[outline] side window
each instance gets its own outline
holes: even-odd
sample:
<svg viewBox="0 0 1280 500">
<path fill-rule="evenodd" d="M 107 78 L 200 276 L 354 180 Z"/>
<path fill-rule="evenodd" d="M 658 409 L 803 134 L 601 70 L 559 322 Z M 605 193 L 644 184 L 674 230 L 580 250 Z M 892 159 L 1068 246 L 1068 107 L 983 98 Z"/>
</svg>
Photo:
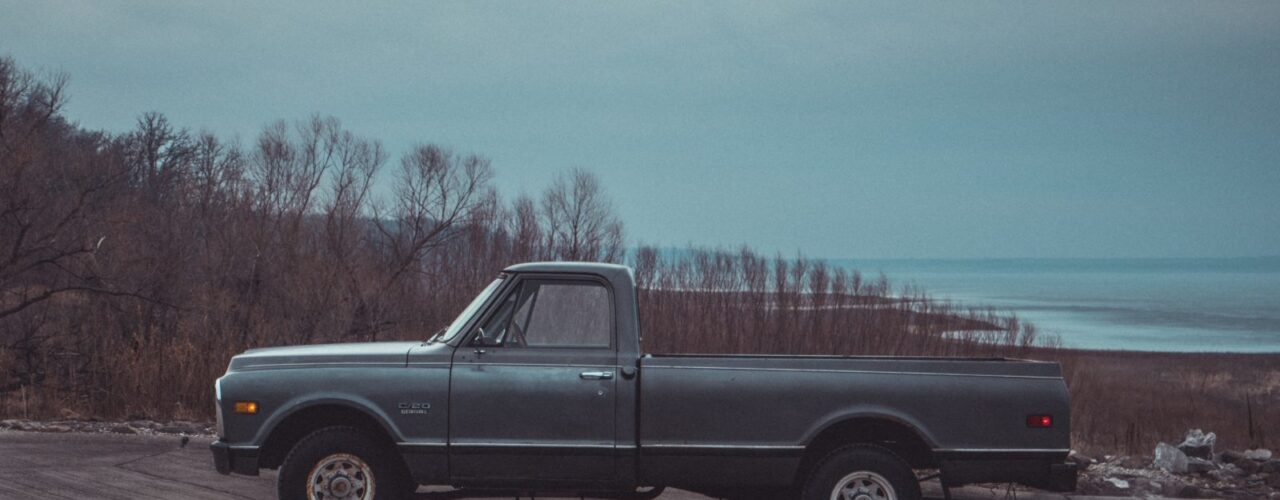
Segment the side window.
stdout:
<svg viewBox="0 0 1280 500">
<path fill-rule="evenodd" d="M 612 313 L 608 290 L 596 282 L 577 282 L 535 281 L 526 283 L 520 294 L 520 300 L 507 333 L 504 345 L 510 346 L 553 347 L 611 347 L 612 327 Z"/>
</svg>

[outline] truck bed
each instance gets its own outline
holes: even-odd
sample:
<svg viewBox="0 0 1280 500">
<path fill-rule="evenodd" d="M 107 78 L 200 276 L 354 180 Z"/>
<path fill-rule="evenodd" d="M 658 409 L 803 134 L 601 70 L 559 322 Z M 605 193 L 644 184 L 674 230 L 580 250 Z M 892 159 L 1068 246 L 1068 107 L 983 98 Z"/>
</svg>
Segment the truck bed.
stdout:
<svg viewBox="0 0 1280 500">
<path fill-rule="evenodd" d="M 734 465 L 744 484 L 777 482 L 798 469 L 805 447 L 824 430 L 851 420 L 886 422 L 911 429 L 937 458 L 949 460 L 998 460 L 1005 457 L 1043 456 L 1044 460 L 1061 462 L 1069 449 L 1068 395 L 1059 364 L 999 358 L 982 359 L 872 356 L 646 355 L 640 359 L 639 442 L 642 475 L 671 484 L 696 484 L 698 477 L 684 477 L 687 471 L 705 471 L 704 454 L 711 449 Z M 1055 415 L 1052 429 L 1029 429 L 1024 422 L 1029 415 Z"/>
</svg>

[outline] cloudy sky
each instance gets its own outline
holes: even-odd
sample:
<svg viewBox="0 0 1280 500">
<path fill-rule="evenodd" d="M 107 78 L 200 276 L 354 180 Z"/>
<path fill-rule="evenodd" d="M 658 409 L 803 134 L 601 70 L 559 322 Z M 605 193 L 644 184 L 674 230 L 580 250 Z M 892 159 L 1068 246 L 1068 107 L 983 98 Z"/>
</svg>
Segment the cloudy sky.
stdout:
<svg viewBox="0 0 1280 500">
<path fill-rule="evenodd" d="M 788 2 L 459 2 L 84 2 L 0 0 L 0 51 L 26 66 L 71 74 L 69 116 L 87 127 L 122 132 L 144 111 L 161 111 L 177 124 L 249 140 L 270 121 L 332 114 L 357 133 L 381 139 L 397 156 L 416 143 L 431 142 L 492 158 L 502 192 L 539 194 L 555 172 L 580 165 L 598 173 L 615 201 L 632 240 L 661 244 L 739 245 L 825 257 L 1076 257 L 1280 255 L 1280 2 L 826 3 Z"/>
</svg>

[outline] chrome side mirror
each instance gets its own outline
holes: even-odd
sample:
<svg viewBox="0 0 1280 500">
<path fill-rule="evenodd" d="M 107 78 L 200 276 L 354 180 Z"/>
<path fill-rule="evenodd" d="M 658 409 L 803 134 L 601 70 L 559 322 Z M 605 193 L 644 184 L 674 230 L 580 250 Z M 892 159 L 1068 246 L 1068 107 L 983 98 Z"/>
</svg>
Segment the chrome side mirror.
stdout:
<svg viewBox="0 0 1280 500">
<path fill-rule="evenodd" d="M 492 342 L 487 338 L 483 327 L 477 327 L 477 334 L 472 338 L 470 343 L 475 349 L 476 354 L 485 354 L 484 347 L 492 347 L 496 346 L 496 343 Z"/>
</svg>

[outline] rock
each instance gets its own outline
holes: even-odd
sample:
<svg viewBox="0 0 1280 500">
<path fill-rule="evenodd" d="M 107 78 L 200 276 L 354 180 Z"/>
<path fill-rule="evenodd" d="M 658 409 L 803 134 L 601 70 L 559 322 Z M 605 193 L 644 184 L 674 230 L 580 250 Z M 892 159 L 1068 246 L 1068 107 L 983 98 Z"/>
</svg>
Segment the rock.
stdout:
<svg viewBox="0 0 1280 500">
<path fill-rule="evenodd" d="M 1188 457 L 1186 460 L 1186 473 L 1205 473 L 1211 471 L 1216 470 L 1217 466 L 1212 462 L 1204 459 L 1193 457 Z"/>
<path fill-rule="evenodd" d="M 1216 481 L 1235 484 L 1240 481 L 1240 479 L 1247 475 L 1238 467 L 1232 464 L 1227 464 L 1220 469 L 1208 471 L 1207 476 Z"/>
<path fill-rule="evenodd" d="M 1250 460 L 1241 460 L 1229 465 L 1240 468 L 1243 472 L 1244 475 L 1250 475 L 1258 472 L 1264 464 L 1261 462 Z"/>
<path fill-rule="evenodd" d="M 1244 453 L 1231 450 L 1221 452 L 1218 456 L 1218 461 L 1222 463 L 1233 463 L 1245 459 Z"/>
<path fill-rule="evenodd" d="M 1155 449 L 1155 454 L 1152 464 L 1155 467 L 1176 474 L 1182 474 L 1186 473 L 1188 464 L 1186 454 L 1176 447 L 1160 441 Z"/>
<path fill-rule="evenodd" d="M 1177 486 L 1172 496 L 1176 498 L 1197 498 L 1201 497 L 1201 490 L 1194 485 L 1188 484 L 1182 484 Z"/>
<path fill-rule="evenodd" d="M 1199 429 L 1191 429 L 1186 435 L 1183 442 L 1176 447 L 1190 457 L 1203 458 L 1201 459 L 1211 460 L 1213 456 L 1213 448 L 1216 442 L 1216 434 L 1212 432 L 1206 434 Z"/>
<path fill-rule="evenodd" d="M 1143 469 L 1147 467 L 1147 465 L 1151 463 L 1151 459 L 1146 457 L 1127 456 L 1122 458 L 1118 461 L 1118 465 L 1125 468 L 1132 469 Z"/>
<path fill-rule="evenodd" d="M 67 433 L 73 431 L 70 427 L 63 425 L 54 424 L 39 426 L 29 430 L 34 430 L 38 432 L 59 433 Z"/>
<path fill-rule="evenodd" d="M 137 430 L 127 425 L 114 425 L 107 429 L 109 432 L 119 434 L 137 434 Z"/>
<path fill-rule="evenodd" d="M 1078 494 L 1087 495 L 1099 493 L 1098 489 L 1090 476 L 1082 474 L 1077 476 L 1077 480 L 1075 492 Z"/>
<path fill-rule="evenodd" d="M 1133 486 L 1132 495 L 1138 497 L 1144 497 L 1161 496 L 1163 492 L 1163 487 L 1162 483 L 1143 477 L 1138 477 L 1131 480 Z"/>
<path fill-rule="evenodd" d="M 1273 473 L 1280 472 L 1280 460 L 1273 459 L 1269 461 L 1262 464 L 1259 469 L 1260 472 Z"/>
<path fill-rule="evenodd" d="M 1269 461 L 1272 456 L 1272 452 L 1268 449 L 1259 448 L 1259 449 L 1248 450 L 1244 452 L 1244 456 L 1246 459 L 1263 462 Z"/>
<path fill-rule="evenodd" d="M 1105 478 L 1100 485 L 1100 493 L 1107 495 L 1112 495 L 1129 496 L 1132 492 L 1132 487 L 1129 481 L 1117 478 Z"/>
<path fill-rule="evenodd" d="M 166 426 L 162 426 L 156 429 L 157 432 L 169 434 L 198 434 L 199 430 L 192 426 L 187 424 L 175 423 Z"/>
<path fill-rule="evenodd" d="M 1097 461 L 1076 451 L 1072 450 L 1067 456 L 1067 460 L 1076 463 L 1081 471 L 1085 470 Z"/>
</svg>

